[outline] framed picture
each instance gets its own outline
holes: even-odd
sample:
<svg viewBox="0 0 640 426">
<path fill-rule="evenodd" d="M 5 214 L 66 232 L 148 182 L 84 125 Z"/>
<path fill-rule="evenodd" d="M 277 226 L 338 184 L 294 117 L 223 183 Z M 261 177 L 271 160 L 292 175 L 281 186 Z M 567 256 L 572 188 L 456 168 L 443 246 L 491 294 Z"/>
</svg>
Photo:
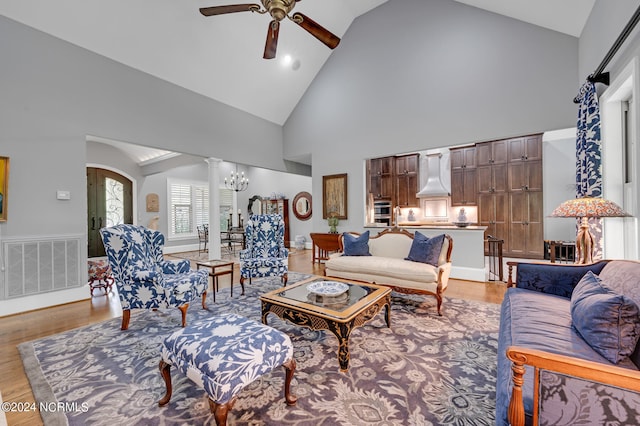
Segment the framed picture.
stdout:
<svg viewBox="0 0 640 426">
<path fill-rule="evenodd" d="M 347 219 L 347 174 L 340 174 L 323 176 L 323 219 L 326 219 L 330 217 L 336 217 L 339 219 Z"/>
<path fill-rule="evenodd" d="M 0 222 L 3 222 L 7 220 L 7 205 L 8 187 L 9 165 L 9 157 L 4 157 L 0 156 Z"/>
</svg>

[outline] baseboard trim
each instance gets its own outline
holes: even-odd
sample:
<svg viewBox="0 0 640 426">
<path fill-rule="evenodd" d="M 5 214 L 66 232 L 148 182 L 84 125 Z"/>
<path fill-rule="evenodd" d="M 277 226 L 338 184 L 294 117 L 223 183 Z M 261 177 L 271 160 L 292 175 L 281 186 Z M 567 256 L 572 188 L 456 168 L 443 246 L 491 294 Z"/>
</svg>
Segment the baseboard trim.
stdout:
<svg viewBox="0 0 640 426">
<path fill-rule="evenodd" d="M 452 266 L 450 278 L 473 281 L 486 282 L 487 280 L 487 271 L 483 268 L 476 268 L 460 267 Z"/>
</svg>

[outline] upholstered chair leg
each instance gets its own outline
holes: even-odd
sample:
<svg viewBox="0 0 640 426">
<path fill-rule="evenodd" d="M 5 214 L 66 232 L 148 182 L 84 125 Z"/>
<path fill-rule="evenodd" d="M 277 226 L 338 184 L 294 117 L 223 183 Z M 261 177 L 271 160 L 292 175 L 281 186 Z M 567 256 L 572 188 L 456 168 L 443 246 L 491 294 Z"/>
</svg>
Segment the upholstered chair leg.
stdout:
<svg viewBox="0 0 640 426">
<path fill-rule="evenodd" d="M 216 421 L 216 426 L 226 426 L 226 424 L 228 413 L 233 407 L 236 401 L 236 397 L 233 397 L 230 401 L 224 404 L 219 404 L 209 398 L 209 401 L 211 412 L 214 413 L 214 417 Z"/>
<path fill-rule="evenodd" d="M 285 287 L 286 287 L 286 286 L 288 279 L 288 273 L 284 273 L 282 277 L 281 278 L 282 281 Z"/>
<path fill-rule="evenodd" d="M 284 363 L 283 366 L 285 369 L 285 375 L 286 373 L 284 390 L 285 394 L 285 398 L 287 405 L 291 406 L 296 404 L 297 400 L 297 396 L 290 394 L 290 386 L 296 367 L 296 363 L 294 358 Z"/>
<path fill-rule="evenodd" d="M 129 325 L 130 319 L 131 310 L 123 310 L 123 313 L 121 326 L 121 330 L 127 330 Z"/>
<path fill-rule="evenodd" d="M 202 295 L 202 307 L 203 309 L 207 309 L 206 302 L 207 291 L 204 291 Z M 215 292 L 215 287 L 214 289 L 214 294 Z"/>
<path fill-rule="evenodd" d="M 162 376 L 164 380 L 166 388 L 166 392 L 158 404 L 159 406 L 163 406 L 167 404 L 170 400 L 172 395 L 172 386 L 170 373 L 170 369 L 171 365 L 167 363 L 162 359 L 159 363 L 159 369 Z"/>
<path fill-rule="evenodd" d="M 182 327 L 184 328 L 186 325 L 186 316 L 189 305 L 188 303 L 179 307 L 180 312 L 181 310 L 182 316 Z"/>
<path fill-rule="evenodd" d="M 436 297 L 437 301 L 437 311 L 439 316 L 442 316 L 441 309 L 443 299 L 441 295 L 437 295 Z"/>
</svg>

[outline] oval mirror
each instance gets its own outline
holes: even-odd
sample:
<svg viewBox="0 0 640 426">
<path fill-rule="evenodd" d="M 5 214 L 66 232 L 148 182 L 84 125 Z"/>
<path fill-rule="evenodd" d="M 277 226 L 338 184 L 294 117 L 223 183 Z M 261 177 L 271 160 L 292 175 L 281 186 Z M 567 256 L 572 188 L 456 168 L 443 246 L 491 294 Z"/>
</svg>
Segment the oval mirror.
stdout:
<svg viewBox="0 0 640 426">
<path fill-rule="evenodd" d="M 255 195 L 249 199 L 248 208 L 249 215 L 260 214 L 261 214 L 262 206 L 262 197 L 258 195 Z"/>
<path fill-rule="evenodd" d="M 312 198 L 310 193 L 306 192 L 299 192 L 295 197 L 293 201 L 293 211 L 296 217 L 300 220 L 307 220 L 311 217 L 312 211 Z"/>
</svg>

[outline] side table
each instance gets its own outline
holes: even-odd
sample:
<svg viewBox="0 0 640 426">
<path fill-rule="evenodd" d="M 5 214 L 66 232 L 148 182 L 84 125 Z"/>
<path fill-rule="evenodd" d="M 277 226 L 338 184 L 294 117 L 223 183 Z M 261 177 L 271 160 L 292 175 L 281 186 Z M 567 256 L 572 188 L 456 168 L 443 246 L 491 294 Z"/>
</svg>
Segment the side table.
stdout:
<svg viewBox="0 0 640 426">
<path fill-rule="evenodd" d="M 233 284 L 234 266 L 234 262 L 225 260 L 210 260 L 208 261 L 202 261 L 196 262 L 197 269 L 205 268 L 209 269 L 209 276 L 213 278 L 212 287 L 213 285 L 213 299 L 215 304 L 216 293 L 218 290 L 218 277 L 225 275 L 230 275 L 231 280 L 230 282 L 231 296 L 233 296 Z M 244 286 L 241 282 L 242 288 L 242 295 L 244 295 Z"/>
<path fill-rule="evenodd" d="M 318 262 L 319 263 L 323 260 L 327 260 L 330 253 L 339 251 L 339 240 L 340 234 L 336 233 L 309 233 L 313 243 L 313 254 L 312 263 Z"/>
</svg>

